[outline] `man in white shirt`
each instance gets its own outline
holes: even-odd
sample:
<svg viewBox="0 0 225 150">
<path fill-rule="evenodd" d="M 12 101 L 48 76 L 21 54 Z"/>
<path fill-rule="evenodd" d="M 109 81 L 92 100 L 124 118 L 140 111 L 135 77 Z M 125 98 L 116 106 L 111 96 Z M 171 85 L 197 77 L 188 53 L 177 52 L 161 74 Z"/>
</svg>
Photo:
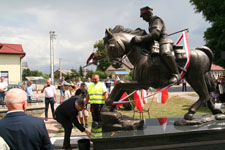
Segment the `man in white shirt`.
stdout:
<svg viewBox="0 0 225 150">
<path fill-rule="evenodd" d="M 88 86 L 92 83 L 91 80 L 91 79 L 90 76 L 87 80 L 87 82 L 85 82 L 85 85 L 88 90 Z"/>
<path fill-rule="evenodd" d="M 6 92 L 8 88 L 8 83 L 5 81 L 3 76 L 1 77 L 0 86 L 0 98 L 2 106 L 4 106 L 4 100 Z"/>
<path fill-rule="evenodd" d="M 44 86 L 41 92 L 42 94 L 44 91 L 45 97 L 45 121 L 48 121 L 48 112 L 49 102 L 51 106 L 52 116 L 55 116 L 53 115 L 54 113 L 54 103 L 55 103 L 57 98 L 56 95 L 56 90 L 54 86 L 52 85 L 51 84 L 51 80 L 47 80 L 46 83 L 48 84 Z"/>
<path fill-rule="evenodd" d="M 78 77 L 77 87 L 78 85 L 77 89 L 78 88 L 82 85 L 80 84 L 84 82 L 82 82 L 80 77 Z"/>
</svg>

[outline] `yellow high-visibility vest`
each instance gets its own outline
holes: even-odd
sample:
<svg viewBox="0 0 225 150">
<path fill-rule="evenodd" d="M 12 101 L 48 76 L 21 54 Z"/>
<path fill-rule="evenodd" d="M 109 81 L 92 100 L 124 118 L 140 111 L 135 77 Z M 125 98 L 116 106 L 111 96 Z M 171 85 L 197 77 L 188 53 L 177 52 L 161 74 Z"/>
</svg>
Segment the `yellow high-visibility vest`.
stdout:
<svg viewBox="0 0 225 150">
<path fill-rule="evenodd" d="M 103 86 L 104 83 L 98 82 L 94 87 L 94 83 L 91 83 L 88 87 L 88 92 L 90 100 L 90 104 L 103 104 L 105 103 L 104 99 Z"/>
<path fill-rule="evenodd" d="M 103 135 L 102 128 L 96 128 L 98 129 L 91 128 L 91 138 L 102 138 Z"/>
</svg>

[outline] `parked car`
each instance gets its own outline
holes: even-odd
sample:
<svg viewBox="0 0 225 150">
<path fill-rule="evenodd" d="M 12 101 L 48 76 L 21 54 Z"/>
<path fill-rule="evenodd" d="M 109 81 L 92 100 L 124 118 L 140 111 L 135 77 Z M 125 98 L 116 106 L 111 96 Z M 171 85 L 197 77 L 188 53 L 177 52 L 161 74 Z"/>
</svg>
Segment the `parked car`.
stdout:
<svg viewBox="0 0 225 150">
<path fill-rule="evenodd" d="M 21 85 L 13 84 L 9 84 L 8 86 L 8 90 L 15 88 L 23 89 L 24 90 L 22 86 Z"/>
</svg>

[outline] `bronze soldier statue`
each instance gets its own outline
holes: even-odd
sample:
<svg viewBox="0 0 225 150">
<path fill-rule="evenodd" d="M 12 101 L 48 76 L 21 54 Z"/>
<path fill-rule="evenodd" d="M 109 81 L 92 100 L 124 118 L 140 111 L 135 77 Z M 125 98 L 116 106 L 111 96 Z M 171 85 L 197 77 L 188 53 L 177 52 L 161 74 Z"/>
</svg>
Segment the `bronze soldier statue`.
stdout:
<svg viewBox="0 0 225 150">
<path fill-rule="evenodd" d="M 182 46 L 174 46 L 172 40 L 169 39 L 164 22 L 159 16 L 153 16 L 152 9 L 149 7 L 141 8 L 141 16 L 145 21 L 149 23 L 149 34 L 138 28 L 135 30 L 127 29 L 118 25 L 113 28 L 106 29 L 104 40 L 105 49 L 113 66 L 116 68 L 121 65 L 125 55 L 134 67 L 132 76 L 132 80 L 119 80 L 111 92 L 102 109 L 101 114 L 103 122 L 103 130 L 108 129 L 112 130 L 123 129 L 127 130 L 136 129 L 143 127 L 143 121 L 133 120 L 125 120 L 120 113 L 114 110 L 113 102 L 118 101 L 124 92 L 125 91 L 133 91 L 139 89 L 148 89 L 150 86 L 156 89 L 160 89 L 165 87 L 172 83 L 175 83 L 181 79 L 178 70 L 178 65 L 181 71 L 186 72 L 184 77 L 191 87 L 198 94 L 199 98 L 188 110 L 188 111 L 184 116 L 184 120 L 177 124 L 189 123 L 194 117 L 195 112 L 204 104 L 206 104 L 213 114 L 222 114 L 221 110 L 216 109 L 210 98 L 209 90 L 211 78 L 208 73 L 210 70 L 213 59 L 213 52 L 208 47 L 204 46 L 197 47 L 190 51 L 190 61 L 188 69 L 183 71 L 181 67 L 183 67 L 187 60 L 186 53 Z M 193 122 L 196 123 L 195 119 Z M 173 55 L 174 52 L 175 58 Z"/>
<path fill-rule="evenodd" d="M 172 74 L 171 79 L 170 77 L 169 83 L 175 83 L 180 79 L 177 65 L 176 64 L 175 58 L 172 54 L 173 48 L 172 44 L 173 42 L 172 40 L 168 38 L 168 33 L 167 35 L 166 27 L 164 22 L 161 18 L 157 16 L 153 16 L 153 9 L 147 6 L 140 9 L 140 18 L 141 16 L 143 20 L 149 23 L 149 33 L 145 35 L 141 36 L 135 36 L 131 41 L 131 43 L 137 44 L 144 43 L 148 43 L 150 46 L 150 51 L 153 48 L 158 46 L 159 52 L 162 58 L 162 59 L 169 69 L 171 70 Z"/>
</svg>

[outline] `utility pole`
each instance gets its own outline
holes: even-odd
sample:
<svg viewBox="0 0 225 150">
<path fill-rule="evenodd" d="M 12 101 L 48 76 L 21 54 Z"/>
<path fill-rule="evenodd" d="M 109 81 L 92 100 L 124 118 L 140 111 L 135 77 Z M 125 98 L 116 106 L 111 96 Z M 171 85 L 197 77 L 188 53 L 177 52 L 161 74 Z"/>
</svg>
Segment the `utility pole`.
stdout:
<svg viewBox="0 0 225 150">
<path fill-rule="evenodd" d="M 61 63 L 62 59 L 60 57 L 59 59 L 59 67 L 60 73 L 59 78 L 61 81 L 62 77 L 62 70 Z"/>
<path fill-rule="evenodd" d="M 50 67 L 51 81 L 53 85 L 55 84 L 54 81 L 54 54 L 53 43 L 53 39 L 55 39 L 55 35 L 56 37 L 55 32 L 56 31 L 51 31 L 49 32 L 50 36 Z"/>
</svg>

